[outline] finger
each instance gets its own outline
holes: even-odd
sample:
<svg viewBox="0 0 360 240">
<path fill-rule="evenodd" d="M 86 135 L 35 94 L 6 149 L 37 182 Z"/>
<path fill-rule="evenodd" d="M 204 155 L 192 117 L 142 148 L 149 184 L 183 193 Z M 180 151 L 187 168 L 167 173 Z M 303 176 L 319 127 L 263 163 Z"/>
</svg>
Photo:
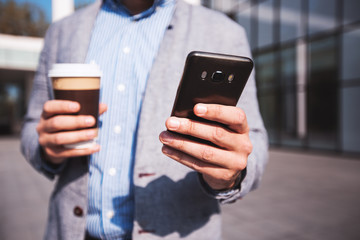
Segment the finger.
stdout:
<svg viewBox="0 0 360 240">
<path fill-rule="evenodd" d="M 239 175 L 239 172 L 232 170 L 222 168 L 218 166 L 203 162 L 193 157 L 182 152 L 167 146 L 163 146 L 162 151 L 164 154 L 178 162 L 202 174 L 215 180 L 218 183 L 213 187 L 220 189 L 226 188 L 229 184 L 233 182 L 235 178 Z"/>
<path fill-rule="evenodd" d="M 191 156 L 204 162 L 224 168 L 240 171 L 245 168 L 246 164 L 246 160 L 242 161 L 242 160 L 235 152 L 229 151 L 215 147 L 204 144 L 191 141 L 184 137 L 165 131 L 160 134 L 160 141 L 165 145 Z M 243 157 L 246 159 L 246 156 Z"/>
<path fill-rule="evenodd" d="M 84 128 L 88 128 L 94 126 L 96 122 L 94 117 L 89 115 L 90 116 L 80 115 L 76 116 L 66 115 L 57 115 L 59 116 L 54 116 L 44 121 L 44 125 L 43 128 L 45 132 L 56 132 L 66 130 L 72 130 Z"/>
<path fill-rule="evenodd" d="M 90 155 L 96 152 L 100 151 L 100 145 L 96 144 L 94 144 L 94 145 L 88 148 L 82 149 L 68 149 L 63 147 L 57 146 L 59 147 L 50 147 L 44 148 L 44 150 L 48 157 L 52 158 L 52 162 L 61 162 L 56 159 L 64 159 L 72 157 L 78 157 Z"/>
<path fill-rule="evenodd" d="M 85 129 L 87 130 L 72 131 L 68 131 L 49 134 L 42 134 L 39 138 L 39 142 L 41 146 L 46 147 L 62 146 L 66 144 L 71 144 L 92 140 L 97 136 L 97 129 Z"/>
<path fill-rule="evenodd" d="M 239 133 L 245 133 L 249 131 L 249 127 L 248 126 L 245 112 L 241 109 L 237 107 L 214 104 L 197 104 L 194 108 L 194 113 L 198 116 L 206 119 L 212 121 L 218 122 L 223 124 L 227 126 L 231 129 Z"/>
<path fill-rule="evenodd" d="M 45 119 L 55 115 L 58 114 L 69 114 L 78 112 L 80 109 L 80 104 L 77 102 L 65 100 L 50 100 L 45 103 L 43 107 L 43 111 L 42 115 Z"/>
<path fill-rule="evenodd" d="M 168 130 L 176 132 L 181 134 L 188 135 L 205 140 L 209 141 L 222 148 L 231 149 L 237 149 L 237 145 L 239 145 L 240 140 L 238 134 L 237 134 L 230 130 L 218 125 L 199 122 L 184 118 L 170 117 L 165 123 Z"/>
<path fill-rule="evenodd" d="M 162 152 L 169 157 L 186 166 L 198 172 L 203 173 L 214 171 L 214 169 L 221 168 L 218 166 L 214 165 L 198 160 L 195 158 L 185 153 L 172 148 L 168 146 L 164 145 L 162 148 Z"/>
<path fill-rule="evenodd" d="M 106 112 L 108 108 L 107 104 L 101 103 L 99 105 L 99 115 L 101 115 L 105 112 Z"/>
</svg>

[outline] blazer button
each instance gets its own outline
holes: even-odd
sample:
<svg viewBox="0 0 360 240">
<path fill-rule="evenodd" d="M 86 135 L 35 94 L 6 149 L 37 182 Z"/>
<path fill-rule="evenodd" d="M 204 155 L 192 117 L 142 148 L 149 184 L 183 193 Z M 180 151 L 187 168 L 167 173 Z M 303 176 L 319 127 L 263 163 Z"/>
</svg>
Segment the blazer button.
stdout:
<svg viewBox="0 0 360 240">
<path fill-rule="evenodd" d="M 154 176 L 156 174 L 154 173 L 140 173 L 138 174 L 139 178 L 146 177 Z"/>
<path fill-rule="evenodd" d="M 83 209 L 81 207 L 77 206 L 76 206 L 73 211 L 74 215 L 78 217 L 82 217 L 83 215 Z"/>
</svg>

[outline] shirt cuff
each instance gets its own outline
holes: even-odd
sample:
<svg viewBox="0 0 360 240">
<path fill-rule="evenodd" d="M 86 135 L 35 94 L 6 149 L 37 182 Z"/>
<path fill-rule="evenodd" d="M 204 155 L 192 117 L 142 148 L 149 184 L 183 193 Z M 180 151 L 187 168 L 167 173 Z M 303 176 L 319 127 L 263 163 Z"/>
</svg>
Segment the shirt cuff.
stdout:
<svg viewBox="0 0 360 240">
<path fill-rule="evenodd" d="M 65 162 L 58 164 L 54 164 L 46 160 L 43 150 L 40 145 L 39 147 L 40 156 L 41 162 L 41 167 L 44 174 L 51 179 L 52 179 L 63 170 L 65 166 Z"/>
<path fill-rule="evenodd" d="M 215 190 L 210 187 L 203 178 L 201 173 L 200 175 L 199 173 L 199 179 L 202 186 L 206 193 L 212 197 L 220 201 L 220 203 L 232 203 L 236 201 L 236 200 L 227 201 L 231 199 L 240 192 L 241 188 L 241 184 L 246 175 L 246 167 L 241 173 L 237 179 L 233 187 L 229 189 L 223 190 Z"/>
</svg>

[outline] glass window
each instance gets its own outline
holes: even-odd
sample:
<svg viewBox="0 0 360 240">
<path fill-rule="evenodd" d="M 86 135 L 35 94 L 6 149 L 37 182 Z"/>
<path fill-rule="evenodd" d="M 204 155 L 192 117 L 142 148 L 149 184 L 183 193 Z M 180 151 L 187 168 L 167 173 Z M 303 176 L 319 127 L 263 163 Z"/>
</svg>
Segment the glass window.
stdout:
<svg viewBox="0 0 360 240">
<path fill-rule="evenodd" d="M 268 0 L 263 2 L 258 5 L 258 47 L 260 48 L 269 45 L 273 43 L 274 36 L 273 35 L 273 27 L 274 19 L 273 0 Z"/>
<path fill-rule="evenodd" d="M 255 59 L 256 73 L 257 80 L 258 94 L 260 109 L 264 122 L 269 134 L 270 144 L 279 144 L 280 115 L 279 100 L 279 89 L 276 76 L 276 62 L 277 64 L 275 52 L 269 52 L 258 55 Z"/>
<path fill-rule="evenodd" d="M 286 87 L 291 87 L 295 85 L 296 85 L 296 49 L 293 47 L 288 48 L 282 49 L 281 53 L 281 71 L 282 85 Z"/>
<path fill-rule="evenodd" d="M 360 29 L 357 29 L 359 30 L 348 32 L 343 34 L 342 39 L 342 78 L 343 80 L 347 80 L 360 79 L 360 69 L 359 65 L 360 61 Z"/>
<path fill-rule="evenodd" d="M 308 33 L 311 34 L 326 30 L 333 29 L 336 25 L 336 13 L 335 9 L 336 4 L 336 0 L 310 0 L 312 1 L 308 1 L 309 6 Z"/>
<path fill-rule="evenodd" d="M 251 49 L 252 49 L 255 47 L 253 43 L 254 41 L 251 36 L 251 8 L 248 8 L 247 10 L 240 12 L 238 12 L 235 16 L 235 20 L 245 29 L 249 42 Z"/>
<path fill-rule="evenodd" d="M 308 139 L 310 147 L 324 149 L 336 149 L 337 145 L 338 117 L 338 90 L 336 52 L 336 44 L 335 37 L 329 38 L 311 42 L 309 48 L 309 78 L 307 97 L 308 134 Z"/>
<path fill-rule="evenodd" d="M 360 10 L 360 1 L 358 0 L 343 0 L 344 4 L 344 9 L 343 16 L 344 14 L 343 23 L 346 24 L 353 22 L 358 21 L 360 20 L 359 8 Z"/>
<path fill-rule="evenodd" d="M 266 52 L 268 53 L 263 53 L 259 55 L 255 58 L 256 73 L 259 90 L 260 89 L 264 90 L 274 88 L 277 84 L 275 76 L 276 70 L 276 56 L 274 52 Z"/>
<path fill-rule="evenodd" d="M 350 152 L 355 152 L 360 153 L 360 113 L 358 105 L 360 102 L 360 86 L 354 87 L 346 88 L 342 90 L 342 150 Z"/>
<path fill-rule="evenodd" d="M 279 101 L 279 95 L 274 92 L 264 93 L 260 91 L 258 94 L 259 103 L 260 109 L 261 114 L 263 118 L 265 126 L 268 132 L 270 144 L 280 144 L 279 139 L 279 120 L 280 116 Z"/>
<path fill-rule="evenodd" d="M 297 114 L 297 89 L 296 78 L 297 74 L 296 67 L 296 49 L 293 47 L 289 47 L 291 48 L 284 49 L 280 52 L 281 60 L 281 86 L 282 90 L 281 113 L 281 137 L 282 145 L 298 146 L 302 143 L 298 138 L 298 130 L 297 121 L 298 123 Z"/>
<path fill-rule="evenodd" d="M 281 41 L 285 41 L 297 38 L 303 35 L 302 29 L 302 21 L 301 0 L 282 0 L 280 4 L 280 39 Z"/>
<path fill-rule="evenodd" d="M 16 79 L 22 75 L 22 71 L 20 74 L 14 73 L 16 71 L 5 70 L 1 70 L 1 74 L 4 74 L 7 78 L 11 78 L 10 80 L 6 79 L 2 79 L 0 82 L 0 135 L 7 134 L 18 133 L 20 130 L 22 119 L 25 112 L 24 86 L 23 79 Z"/>
</svg>

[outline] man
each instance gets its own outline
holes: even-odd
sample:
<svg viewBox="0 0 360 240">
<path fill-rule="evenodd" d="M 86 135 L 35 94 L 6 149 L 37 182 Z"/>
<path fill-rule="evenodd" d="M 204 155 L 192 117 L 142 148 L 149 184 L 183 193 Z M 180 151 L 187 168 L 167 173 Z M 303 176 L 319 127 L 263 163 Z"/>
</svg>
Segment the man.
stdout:
<svg viewBox="0 0 360 240">
<path fill-rule="evenodd" d="M 47 33 L 22 134 L 22 149 L 26 158 L 35 168 L 51 178 L 58 174 L 58 180 L 50 201 L 49 218 L 45 239 L 221 239 L 221 222 L 219 202 L 230 203 L 242 197 L 258 185 L 267 160 L 267 136 L 258 109 L 254 76 L 250 77 L 237 107 L 199 104 L 194 108 L 195 115 L 220 123 L 211 125 L 173 117 L 169 117 L 186 56 L 192 50 L 198 50 L 245 56 L 251 56 L 243 29 L 222 15 L 201 7 L 191 6 L 180 0 L 121 0 L 100 1 L 51 26 Z M 62 145 L 95 138 L 93 130 L 75 130 L 84 127 L 93 126 L 96 120 L 91 117 L 67 115 L 76 112 L 82 107 L 76 102 L 51 100 L 51 85 L 47 74 L 53 63 L 70 62 L 88 62 L 95 61 L 103 71 L 101 90 L 99 145 L 88 149 L 66 149 Z M 172 132 L 192 135 L 213 142 L 218 148 L 187 140 Z M 166 126 L 172 133 L 163 130 Z"/>
</svg>

